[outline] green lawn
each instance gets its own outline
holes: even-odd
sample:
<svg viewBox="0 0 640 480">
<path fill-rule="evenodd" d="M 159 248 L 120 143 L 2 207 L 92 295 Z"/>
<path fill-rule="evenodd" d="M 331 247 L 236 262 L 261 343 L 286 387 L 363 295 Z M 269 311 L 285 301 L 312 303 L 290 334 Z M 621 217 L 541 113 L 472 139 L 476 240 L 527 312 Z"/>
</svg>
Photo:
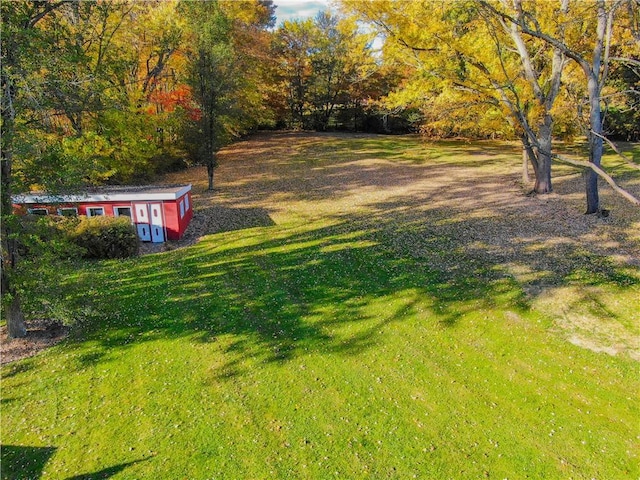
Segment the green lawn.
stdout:
<svg viewBox="0 0 640 480">
<path fill-rule="evenodd" d="M 196 200 L 202 211 L 220 204 L 240 213 L 262 208 L 272 220 L 209 234 L 196 245 L 124 261 L 86 263 L 64 273 L 65 295 L 86 312 L 68 340 L 36 357 L 2 367 L 2 478 L 87 479 L 91 478 L 168 479 L 480 478 L 611 479 L 639 478 L 640 368 L 632 348 L 640 330 L 640 268 L 592 245 L 589 235 L 604 235 L 600 225 L 576 212 L 574 221 L 593 226 L 571 244 L 550 225 L 556 243 L 515 229 L 514 203 L 541 202 L 518 194 L 517 149 L 505 144 L 423 144 L 412 137 L 405 140 L 406 157 L 399 137 L 312 136 L 288 154 L 265 156 L 256 172 L 263 144 L 244 142 L 226 154 L 218 175 L 219 191 L 210 198 L 196 181 Z M 612 251 L 637 247 L 640 216 L 633 211 L 611 227 L 619 243 Z M 559 179 L 557 204 L 581 205 Z M 606 331 L 627 347 L 608 355 Z M 483 205 L 468 206 L 465 199 L 485 194 Z M 446 188 L 422 183 L 439 175 Z M 267 146 L 285 149 L 276 136 Z M 485 152 L 479 161 L 471 151 Z"/>
</svg>

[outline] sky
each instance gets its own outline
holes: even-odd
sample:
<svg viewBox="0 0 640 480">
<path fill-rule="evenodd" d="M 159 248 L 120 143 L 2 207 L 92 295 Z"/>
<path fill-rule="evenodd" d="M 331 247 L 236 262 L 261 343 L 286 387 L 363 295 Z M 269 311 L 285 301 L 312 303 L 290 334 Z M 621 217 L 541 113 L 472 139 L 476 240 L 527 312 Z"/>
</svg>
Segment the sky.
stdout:
<svg viewBox="0 0 640 480">
<path fill-rule="evenodd" d="M 311 18 L 315 16 L 318 12 L 329 8 L 329 0 L 274 0 L 274 4 L 277 6 L 276 13 L 276 25 L 280 25 L 283 21 L 288 20 Z"/>
</svg>

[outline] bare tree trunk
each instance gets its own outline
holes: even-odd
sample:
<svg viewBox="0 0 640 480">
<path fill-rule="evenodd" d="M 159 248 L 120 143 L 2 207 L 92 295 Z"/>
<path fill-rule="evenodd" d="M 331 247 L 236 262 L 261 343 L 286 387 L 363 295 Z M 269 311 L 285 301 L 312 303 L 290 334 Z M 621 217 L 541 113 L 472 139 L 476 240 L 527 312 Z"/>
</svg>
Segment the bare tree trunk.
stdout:
<svg viewBox="0 0 640 480">
<path fill-rule="evenodd" d="M 549 162 L 548 158 L 543 159 L 539 164 L 544 166 L 536 170 L 536 179 L 534 185 L 534 192 L 538 194 L 546 194 L 552 192 L 552 188 L 550 170 L 546 166 Z"/>
<path fill-rule="evenodd" d="M 11 298 L 8 302 L 8 306 L 6 314 L 7 330 L 8 336 L 11 338 L 18 338 L 25 337 L 27 333 L 24 317 L 21 307 L 19 296 L 14 292 L 11 296 Z"/>
<path fill-rule="evenodd" d="M 13 222 L 8 222 L 6 216 L 10 215 L 12 209 L 10 188 L 11 168 L 11 149 L 2 148 L 2 187 L 2 214 L 3 218 L 1 224 L 1 247 L 0 266 L 2 303 L 3 311 L 7 326 L 7 333 L 10 338 L 24 337 L 27 333 L 24 316 L 21 309 L 20 297 L 14 286 L 11 276 L 17 262 L 16 241 L 11 238 L 13 234 Z M 3 141 L 7 132 L 7 123 L 2 123 Z"/>
<path fill-rule="evenodd" d="M 10 276 L 15 264 L 16 257 L 15 246 L 15 241 L 8 238 L 11 233 L 9 229 L 6 225 L 7 221 L 3 221 L 2 232 L 2 256 L 0 261 L 1 275 L 1 286 L 2 290 L 4 315 L 7 325 L 7 332 L 9 337 L 13 338 L 24 337 L 27 333 L 24 316 L 21 309 L 21 304 L 19 295 L 13 286 Z"/>
<path fill-rule="evenodd" d="M 208 191 L 213 191 L 214 189 L 214 175 L 215 165 L 212 161 L 207 164 L 208 184 Z"/>
<path fill-rule="evenodd" d="M 589 162 L 600 168 L 603 151 L 602 129 L 600 99 L 600 90 L 597 79 L 592 77 L 589 81 L 590 113 L 590 123 L 591 131 L 589 134 Z M 588 169 L 585 173 L 585 179 L 587 207 L 586 214 L 590 214 L 597 213 L 600 208 L 598 186 L 598 176 L 593 169 Z"/>
<path fill-rule="evenodd" d="M 588 138 L 589 142 L 589 162 L 600 169 L 603 150 L 602 120 L 600 100 L 601 91 L 607 77 L 609 55 L 608 46 L 611 36 L 613 10 L 607 14 L 604 1 L 599 0 L 598 7 L 597 37 L 591 65 L 586 63 L 582 65 L 586 76 L 590 107 L 589 122 L 590 129 Z M 586 214 L 598 213 L 600 209 L 598 189 L 598 176 L 592 168 L 586 172 L 586 187 L 587 209 Z"/>
<path fill-rule="evenodd" d="M 23 314 L 22 314 L 19 296 L 12 283 L 11 274 L 16 265 L 17 257 L 15 240 L 12 239 L 13 231 L 13 222 L 9 222 L 6 217 L 12 214 L 11 188 L 12 184 L 12 169 L 13 153 L 12 144 L 15 131 L 15 111 L 13 102 L 16 91 L 11 79 L 7 71 L 3 66 L 1 74 L 1 100 L 0 165 L 0 212 L 4 218 L 0 222 L 1 252 L 0 258 L 1 278 L 1 293 L 4 301 L 5 317 L 7 324 L 8 335 L 13 338 L 26 336 L 26 328 Z"/>
<path fill-rule="evenodd" d="M 539 194 L 543 194 L 552 192 L 551 172 L 551 164 L 552 158 L 551 154 L 552 144 L 552 120 L 549 115 L 545 115 L 545 119 L 539 128 L 538 139 L 539 146 L 537 150 L 537 163 L 535 171 L 536 178 L 534 191 Z"/>
<path fill-rule="evenodd" d="M 529 170 L 528 169 L 529 161 L 527 152 L 527 148 L 523 145 L 522 152 L 522 180 L 523 184 L 528 185 L 530 182 Z"/>
</svg>

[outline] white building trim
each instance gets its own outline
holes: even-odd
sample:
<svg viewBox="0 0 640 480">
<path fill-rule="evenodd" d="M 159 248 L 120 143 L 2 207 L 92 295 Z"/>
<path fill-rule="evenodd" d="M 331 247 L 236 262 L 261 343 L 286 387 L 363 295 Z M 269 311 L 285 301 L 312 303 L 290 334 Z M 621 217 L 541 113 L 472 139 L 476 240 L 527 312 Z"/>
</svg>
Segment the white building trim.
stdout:
<svg viewBox="0 0 640 480">
<path fill-rule="evenodd" d="M 90 203 L 113 202 L 141 202 L 171 200 L 176 200 L 187 193 L 191 190 L 192 185 L 189 184 L 182 187 L 166 188 L 161 187 L 132 191 L 79 194 L 69 195 L 52 195 L 45 193 L 35 194 L 16 195 L 12 196 L 12 202 L 18 204 L 43 204 L 66 203 Z"/>
</svg>

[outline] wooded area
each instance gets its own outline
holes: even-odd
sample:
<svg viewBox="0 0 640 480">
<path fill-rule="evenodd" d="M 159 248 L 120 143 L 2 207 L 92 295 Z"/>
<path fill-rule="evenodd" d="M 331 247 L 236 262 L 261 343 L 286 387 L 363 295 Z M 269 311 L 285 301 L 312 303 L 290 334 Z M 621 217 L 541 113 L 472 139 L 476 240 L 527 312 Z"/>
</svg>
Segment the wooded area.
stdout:
<svg viewBox="0 0 640 480">
<path fill-rule="evenodd" d="M 212 190 L 218 149 L 253 130 L 271 128 L 362 131 L 385 133 L 416 131 L 439 137 L 520 139 L 535 174 L 535 193 L 552 192 L 553 140 L 585 138 L 588 144 L 587 213 L 600 212 L 597 183 L 605 137 L 634 141 L 640 140 L 640 7 L 635 0 L 544 1 L 472 0 L 418 2 L 413 0 L 341 1 L 339 13 L 322 12 L 316 18 L 274 25 L 277 3 L 272 0 L 162 1 L 3 1 L 2 6 L 2 280 L 14 337 L 23 334 L 18 293 L 9 280 L 15 262 L 15 223 L 11 218 L 11 193 L 36 189 L 54 192 L 101 184 L 122 184 L 147 181 L 157 174 L 193 164 L 206 165 Z"/>
<path fill-rule="evenodd" d="M 158 172 L 192 163 L 215 165 L 215 151 L 234 139 L 256 128 L 334 129 L 394 133 L 420 131 L 428 135 L 521 139 L 536 173 L 536 193 L 550 191 L 551 140 L 588 136 L 596 151 L 602 148 L 601 134 L 631 141 L 640 139 L 640 115 L 638 107 L 640 21 L 637 2 L 629 0 L 579 2 L 437 1 L 343 1 L 341 13 L 322 12 L 314 19 L 286 22 L 275 28 L 276 5 L 272 0 L 221 1 L 211 2 L 74 2 L 6 2 L 3 6 L 3 150 L 14 157 L 11 180 L 15 191 L 40 186 L 51 190 L 76 185 L 138 182 Z"/>
</svg>

